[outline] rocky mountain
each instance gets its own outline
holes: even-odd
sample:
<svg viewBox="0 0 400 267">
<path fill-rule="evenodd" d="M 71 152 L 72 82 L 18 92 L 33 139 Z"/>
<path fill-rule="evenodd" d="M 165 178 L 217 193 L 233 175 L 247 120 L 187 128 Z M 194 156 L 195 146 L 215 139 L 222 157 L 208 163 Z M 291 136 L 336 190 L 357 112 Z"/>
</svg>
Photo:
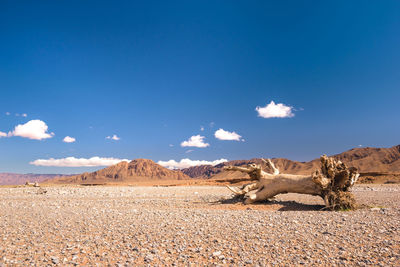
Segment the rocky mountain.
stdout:
<svg viewBox="0 0 400 267">
<path fill-rule="evenodd" d="M 48 181 L 52 183 L 65 183 L 88 184 L 120 183 L 149 181 L 160 180 L 179 180 L 190 179 L 190 177 L 177 170 L 170 170 L 159 165 L 153 161 L 148 159 L 136 159 L 128 163 L 124 161 L 112 166 L 90 173 L 85 173 L 73 176 L 60 178 Z"/>
<path fill-rule="evenodd" d="M 389 148 L 374 148 L 370 147 L 362 148 L 356 148 L 334 156 L 339 159 L 348 164 L 357 168 L 362 172 L 378 172 L 382 173 L 386 172 L 391 173 L 400 173 L 400 145 Z"/>
<path fill-rule="evenodd" d="M 36 182 L 40 183 L 46 180 L 52 179 L 55 178 L 61 177 L 64 175 L 56 174 L 27 174 L 7 173 L 0 173 L 0 185 L 19 185 L 24 184 L 27 182 Z"/>
<path fill-rule="evenodd" d="M 400 145 L 389 148 L 373 148 L 369 147 L 363 148 L 355 148 L 333 156 L 347 164 L 348 166 L 355 167 L 362 173 L 400 173 Z M 251 163 L 261 164 L 267 170 L 266 164 L 260 159 L 256 158 L 249 160 L 236 160 L 223 163 L 215 166 L 207 165 L 197 166 L 184 169 L 181 171 L 192 178 L 223 178 L 228 179 L 243 178 L 243 174 L 238 172 L 226 172 L 222 173 L 223 166 L 229 165 L 233 165 L 237 166 L 244 165 Z M 295 174 L 309 174 L 315 169 L 319 167 L 319 158 L 308 162 L 300 162 L 282 158 L 275 158 L 271 160 L 279 168 L 281 172 Z"/>
<path fill-rule="evenodd" d="M 235 166 L 248 165 L 246 164 L 254 163 L 258 164 L 262 166 L 264 170 L 268 171 L 269 167 L 259 158 L 254 158 L 249 160 L 236 160 L 230 161 L 213 166 L 209 165 L 205 165 L 190 167 L 191 168 L 182 169 L 182 172 L 189 176 L 193 178 L 198 178 L 202 179 L 215 178 L 215 179 L 224 178 L 232 179 L 239 178 L 243 178 L 243 173 L 237 172 L 222 172 L 224 166 L 232 165 Z M 303 162 L 299 162 L 290 160 L 283 158 L 276 158 L 272 160 L 276 167 L 280 169 L 282 173 L 283 172 L 297 174 L 308 174 L 318 166 L 319 166 L 319 161 Z"/>
</svg>

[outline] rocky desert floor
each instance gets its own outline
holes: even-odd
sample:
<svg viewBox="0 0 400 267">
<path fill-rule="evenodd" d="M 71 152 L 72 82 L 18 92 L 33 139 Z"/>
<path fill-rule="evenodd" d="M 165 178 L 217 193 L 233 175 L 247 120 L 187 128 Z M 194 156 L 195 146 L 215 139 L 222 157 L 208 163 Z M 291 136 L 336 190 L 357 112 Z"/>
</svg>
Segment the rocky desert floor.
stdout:
<svg viewBox="0 0 400 267">
<path fill-rule="evenodd" d="M 75 266 L 266 266 L 274 265 L 337 266 L 400 266 L 400 185 L 358 185 L 353 190 L 358 202 L 365 207 L 354 211 L 333 212 L 320 210 L 323 202 L 317 197 L 293 194 L 280 195 L 275 201 L 254 205 L 245 205 L 226 200 L 232 196 L 226 187 L 208 186 L 141 187 L 128 186 L 94 187 L 61 186 L 41 188 L 26 187 L 12 188 L 0 188 L 0 266 L 46 266 L 50 265 Z"/>
</svg>

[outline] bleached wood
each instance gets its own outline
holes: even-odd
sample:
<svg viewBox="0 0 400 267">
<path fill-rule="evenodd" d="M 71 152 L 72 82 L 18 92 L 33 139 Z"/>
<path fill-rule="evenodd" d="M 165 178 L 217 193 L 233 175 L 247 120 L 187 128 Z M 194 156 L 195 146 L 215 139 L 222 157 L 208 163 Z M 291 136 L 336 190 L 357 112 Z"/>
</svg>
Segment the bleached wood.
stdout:
<svg viewBox="0 0 400 267">
<path fill-rule="evenodd" d="M 257 180 L 238 188 L 227 186 L 231 191 L 237 195 L 241 195 L 245 196 L 245 203 L 248 204 L 269 199 L 279 194 L 286 193 L 297 193 L 321 196 L 324 200 L 325 205 L 329 208 L 335 209 L 342 206 L 346 208 L 348 205 L 353 206 L 351 202 L 353 198 L 349 190 L 357 180 L 359 175 L 354 168 L 349 168 L 341 162 L 325 156 L 321 156 L 321 169 L 316 170 L 310 175 L 281 174 L 270 159 L 262 160 L 273 169 L 273 175 L 262 170 L 261 166 L 256 164 L 250 164 L 247 166 L 227 166 L 223 169 L 230 171 L 240 171 L 248 174 L 252 180 Z"/>
</svg>

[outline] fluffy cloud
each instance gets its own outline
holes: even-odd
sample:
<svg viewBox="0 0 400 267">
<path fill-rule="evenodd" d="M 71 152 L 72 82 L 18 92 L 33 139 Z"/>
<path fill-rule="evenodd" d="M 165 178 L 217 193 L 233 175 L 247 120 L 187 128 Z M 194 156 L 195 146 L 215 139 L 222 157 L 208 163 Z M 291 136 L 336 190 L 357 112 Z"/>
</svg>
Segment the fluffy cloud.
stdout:
<svg viewBox="0 0 400 267">
<path fill-rule="evenodd" d="M 3 132 L 0 131 L 0 138 L 3 137 L 7 137 L 7 134 Z"/>
<path fill-rule="evenodd" d="M 220 140 L 229 140 L 240 141 L 242 140 L 240 135 L 235 132 L 232 132 L 226 131 L 221 128 L 214 133 L 215 137 Z"/>
<path fill-rule="evenodd" d="M 221 163 L 226 162 L 227 162 L 227 159 L 221 159 L 212 161 L 198 160 L 191 160 L 187 158 L 183 159 L 182 159 L 178 162 L 174 160 L 164 161 L 158 161 L 157 163 L 162 166 L 171 169 L 181 169 L 190 167 L 194 166 L 205 165 L 212 165 L 214 166 Z"/>
<path fill-rule="evenodd" d="M 66 136 L 63 140 L 63 142 L 68 143 L 72 143 L 76 141 L 76 139 L 72 137 L 68 136 Z"/>
<path fill-rule="evenodd" d="M 259 107 L 258 105 L 256 108 L 257 113 L 258 111 L 258 116 L 264 118 L 287 118 L 294 117 L 294 113 L 292 112 L 293 108 L 294 107 L 287 106 L 281 103 L 276 104 L 274 103 L 276 102 L 272 101 L 264 107 Z"/>
<path fill-rule="evenodd" d="M 22 137 L 36 140 L 40 140 L 50 138 L 54 136 L 54 133 L 48 133 L 48 127 L 45 122 L 44 122 L 40 120 L 31 120 L 24 124 L 17 125 L 14 130 L 14 131 L 8 133 L 8 136 L 18 136 Z"/>
<path fill-rule="evenodd" d="M 25 117 L 27 117 L 27 115 L 28 114 L 24 113 L 20 116 Z"/>
<path fill-rule="evenodd" d="M 204 143 L 204 139 L 205 137 L 200 135 L 196 135 L 189 138 L 189 140 L 185 141 L 184 140 L 181 144 L 182 147 L 197 147 L 201 148 L 208 147 L 209 145 L 208 143 Z"/>
<path fill-rule="evenodd" d="M 104 158 L 95 156 L 96 157 L 88 158 L 80 158 L 70 157 L 58 159 L 51 158 L 49 159 L 38 159 L 34 161 L 30 162 L 30 164 L 37 166 L 45 166 L 66 167 L 89 167 L 106 166 L 110 166 L 118 163 L 122 161 L 126 161 L 129 162 L 129 160 L 125 159 L 108 158 Z"/>
<path fill-rule="evenodd" d="M 114 134 L 113 136 L 107 136 L 106 139 L 109 139 L 117 141 L 120 140 L 120 136 L 119 138 L 118 136 Z"/>
</svg>

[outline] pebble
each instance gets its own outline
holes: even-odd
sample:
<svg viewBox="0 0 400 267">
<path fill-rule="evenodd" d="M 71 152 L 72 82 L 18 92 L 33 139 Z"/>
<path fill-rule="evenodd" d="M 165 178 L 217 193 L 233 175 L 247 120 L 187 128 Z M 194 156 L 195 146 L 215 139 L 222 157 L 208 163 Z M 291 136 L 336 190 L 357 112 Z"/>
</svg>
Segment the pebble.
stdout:
<svg viewBox="0 0 400 267">
<path fill-rule="evenodd" d="M 213 256 L 216 257 L 220 256 L 222 253 L 221 251 L 217 251 L 213 253 Z"/>
<path fill-rule="evenodd" d="M 59 265 L 59 259 L 56 257 L 51 257 L 51 259 L 52 263 L 57 265 L 58 263 Z"/>
</svg>

